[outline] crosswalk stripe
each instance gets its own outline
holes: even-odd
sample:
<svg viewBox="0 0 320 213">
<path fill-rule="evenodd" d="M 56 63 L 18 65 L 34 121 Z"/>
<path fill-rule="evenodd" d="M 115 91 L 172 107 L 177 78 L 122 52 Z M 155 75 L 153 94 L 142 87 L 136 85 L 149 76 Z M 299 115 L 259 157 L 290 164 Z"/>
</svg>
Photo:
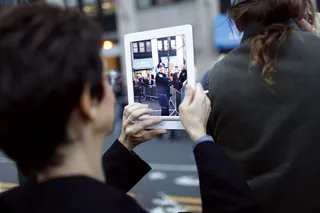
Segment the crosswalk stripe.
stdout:
<svg viewBox="0 0 320 213">
<path fill-rule="evenodd" d="M 10 183 L 0 182 L 0 184 L 1 188 L 5 189 L 9 189 L 17 186 L 20 185 L 15 183 Z"/>
<path fill-rule="evenodd" d="M 18 184 L 14 183 L 10 183 L 0 182 L 0 193 L 12 188 L 18 186 Z"/>
<path fill-rule="evenodd" d="M 168 199 L 173 200 L 177 202 L 181 203 L 196 204 L 201 205 L 201 200 L 200 198 L 188 197 L 171 196 L 170 196 L 168 196 Z"/>
<path fill-rule="evenodd" d="M 135 198 L 135 195 L 132 193 L 129 192 L 126 194 L 132 197 Z"/>
</svg>

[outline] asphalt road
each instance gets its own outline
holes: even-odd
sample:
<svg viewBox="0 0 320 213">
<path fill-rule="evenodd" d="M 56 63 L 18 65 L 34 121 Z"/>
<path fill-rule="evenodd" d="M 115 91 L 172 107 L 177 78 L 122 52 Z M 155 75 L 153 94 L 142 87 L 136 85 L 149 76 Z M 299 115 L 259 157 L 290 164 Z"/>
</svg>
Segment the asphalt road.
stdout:
<svg viewBox="0 0 320 213">
<path fill-rule="evenodd" d="M 143 159 L 150 164 L 153 169 L 149 174 L 145 176 L 143 180 L 139 183 L 131 190 L 130 194 L 137 199 L 140 204 L 152 213 L 166 213 L 191 212 L 201 212 L 201 204 L 198 179 L 192 151 L 191 141 L 183 134 L 176 140 L 171 140 L 164 138 L 160 139 L 156 138 L 136 148 L 136 153 Z M 0 153 L 0 191 L 6 190 L 17 185 L 17 174 L 15 166 L 12 162 L 8 161 L 2 153 Z M 112 135 L 106 138 L 104 149 L 106 151 L 116 138 L 117 137 Z"/>
</svg>

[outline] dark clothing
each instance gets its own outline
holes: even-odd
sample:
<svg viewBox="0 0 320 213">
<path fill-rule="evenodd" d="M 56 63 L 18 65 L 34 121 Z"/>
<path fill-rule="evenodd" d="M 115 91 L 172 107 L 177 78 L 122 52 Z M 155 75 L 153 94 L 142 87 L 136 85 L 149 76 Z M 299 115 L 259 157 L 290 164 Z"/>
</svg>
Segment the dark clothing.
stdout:
<svg viewBox="0 0 320 213">
<path fill-rule="evenodd" d="M 172 82 L 171 81 L 167 76 L 166 74 L 161 73 L 157 73 L 156 77 L 156 81 L 157 93 L 160 94 L 164 94 L 169 95 L 170 93 L 170 87 L 172 86 Z"/>
<path fill-rule="evenodd" d="M 87 177 L 71 177 L 59 178 L 40 183 L 33 181 L 29 181 L 21 186 L 3 193 L 0 196 L 0 213 L 22 213 L 26 212 L 39 213 L 113 213 L 141 213 L 146 212 L 131 198 L 124 193 L 130 190 L 151 168 L 135 154 L 130 152 L 117 141 L 111 147 L 103 156 L 103 162 L 107 180 L 107 184 L 95 180 Z M 203 209 L 203 213 L 255 213 L 259 212 L 254 199 L 247 185 L 244 180 L 231 163 L 213 142 L 208 141 L 197 145 L 194 152 L 199 174 Z"/>
<path fill-rule="evenodd" d="M 187 70 L 183 69 L 185 70 L 182 70 L 179 76 L 179 81 L 183 84 L 187 79 Z"/>
<path fill-rule="evenodd" d="M 205 142 L 196 146 L 194 150 L 195 159 L 197 165 L 200 183 L 200 189 L 202 201 L 203 213 L 256 213 L 260 212 L 257 203 L 243 177 L 231 162 L 215 143 L 211 142 Z"/>
<path fill-rule="evenodd" d="M 148 79 L 143 79 L 143 83 L 146 85 L 149 85 L 149 83 Z"/>
<path fill-rule="evenodd" d="M 319 153 L 320 147 L 320 101 L 319 97 L 320 89 L 320 62 L 318 58 L 320 54 L 320 39 L 314 34 L 298 30 L 297 26 L 292 24 L 295 30 L 288 38 L 278 53 L 276 64 L 277 72 L 273 73 L 274 86 L 267 85 L 261 78 L 261 68 L 255 65 L 250 67 L 251 63 L 249 40 L 252 36 L 257 34 L 260 30 L 254 26 L 250 26 L 245 30 L 244 39 L 239 47 L 235 49 L 214 66 L 214 69 L 210 72 L 208 82 L 210 98 L 213 110 L 209 124 L 212 134 L 217 142 L 237 164 L 245 175 L 254 193 L 259 199 L 262 205 L 263 212 L 271 213 L 299 213 L 320 212 L 319 194 L 320 190 L 320 157 Z"/>
<path fill-rule="evenodd" d="M 107 184 L 98 181 L 87 177 L 79 176 L 59 178 L 40 183 L 36 183 L 34 180 L 30 180 L 21 186 L 1 194 L 0 199 L 0 213 L 17 213 L 21 212 L 43 213 L 64 213 L 62 212 L 70 213 L 74 212 L 81 213 L 88 213 L 115 212 L 124 213 L 129 212 L 142 213 L 146 211 L 137 204 L 135 200 L 124 194 L 127 192 L 148 173 L 151 169 L 148 165 L 135 154 L 129 151 L 120 143 L 117 140 L 103 156 L 103 165 L 107 180 Z"/>
<path fill-rule="evenodd" d="M 163 73 L 157 73 L 156 78 L 156 83 L 157 95 L 159 103 L 159 104 L 161 107 L 161 115 L 164 116 L 169 116 L 170 112 L 169 111 L 170 89 L 171 85 L 172 87 L 172 82 L 168 77 L 167 79 L 167 75 Z"/>
<path fill-rule="evenodd" d="M 179 79 L 178 77 L 178 73 L 174 73 L 173 76 L 173 86 L 176 90 L 181 91 L 182 85 L 182 84 Z"/>
<path fill-rule="evenodd" d="M 147 85 L 142 81 L 139 81 L 137 86 L 138 86 L 137 90 L 138 88 L 139 103 L 143 102 L 142 101 L 142 98 L 145 97 L 144 91 L 144 87 Z"/>
<path fill-rule="evenodd" d="M 158 98 L 159 104 L 161 107 L 161 116 L 169 116 L 170 112 L 169 111 L 169 106 L 170 108 L 169 103 L 170 97 L 168 95 L 162 94 L 158 94 Z"/>
<path fill-rule="evenodd" d="M 27 180 L 27 179 L 23 173 L 18 169 L 17 171 L 18 175 L 18 178 L 19 184 L 22 184 L 26 182 Z"/>
<path fill-rule="evenodd" d="M 136 154 L 127 150 L 119 141 L 115 141 L 112 145 L 104 154 L 102 158 L 103 167 L 107 181 L 107 183 L 112 185 L 124 192 L 128 192 L 134 186 L 151 170 L 151 167 Z"/>
<path fill-rule="evenodd" d="M 206 72 L 205 73 L 203 76 L 202 81 L 201 79 L 201 84 L 204 90 L 208 90 L 209 89 L 208 86 L 208 82 L 207 84 L 208 80 L 209 74 L 210 73 L 212 69 L 211 69 Z"/>
</svg>

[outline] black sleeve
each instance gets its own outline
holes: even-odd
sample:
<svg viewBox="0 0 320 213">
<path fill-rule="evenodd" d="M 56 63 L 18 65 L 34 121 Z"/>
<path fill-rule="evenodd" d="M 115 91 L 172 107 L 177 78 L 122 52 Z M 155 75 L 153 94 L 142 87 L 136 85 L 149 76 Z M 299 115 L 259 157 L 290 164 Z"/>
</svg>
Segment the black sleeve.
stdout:
<svg viewBox="0 0 320 213">
<path fill-rule="evenodd" d="M 200 187 L 203 209 L 203 213 L 258 213 L 259 209 L 256 201 L 246 181 L 231 162 L 215 143 L 211 142 L 204 142 L 197 145 L 194 151 L 195 158 L 198 170 L 200 182 Z"/>
<path fill-rule="evenodd" d="M 136 154 L 127 150 L 117 139 L 113 144 L 104 154 L 102 158 L 103 167 L 107 180 L 107 184 L 110 184 L 123 191 L 127 192 L 141 180 L 152 168 Z"/>
<path fill-rule="evenodd" d="M 27 182 L 28 179 L 26 177 L 18 167 L 17 170 L 19 185 L 25 184 L 23 183 Z"/>
<path fill-rule="evenodd" d="M 182 83 L 187 80 L 187 71 L 186 70 L 182 70 L 179 76 L 179 81 Z"/>
</svg>

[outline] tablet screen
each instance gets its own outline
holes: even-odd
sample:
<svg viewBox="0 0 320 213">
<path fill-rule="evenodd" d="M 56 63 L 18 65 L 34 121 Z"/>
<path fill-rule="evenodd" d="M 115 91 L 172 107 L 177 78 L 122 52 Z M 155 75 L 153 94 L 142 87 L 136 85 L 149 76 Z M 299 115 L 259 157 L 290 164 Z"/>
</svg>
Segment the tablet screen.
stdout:
<svg viewBox="0 0 320 213">
<path fill-rule="evenodd" d="M 181 102 L 181 93 L 183 86 L 187 81 L 187 63 L 186 44 L 184 35 L 179 35 L 167 37 L 131 42 L 131 55 L 133 84 L 134 98 L 134 102 L 145 104 L 148 104 L 153 110 L 152 116 L 179 116 L 179 111 L 178 109 Z"/>
</svg>

